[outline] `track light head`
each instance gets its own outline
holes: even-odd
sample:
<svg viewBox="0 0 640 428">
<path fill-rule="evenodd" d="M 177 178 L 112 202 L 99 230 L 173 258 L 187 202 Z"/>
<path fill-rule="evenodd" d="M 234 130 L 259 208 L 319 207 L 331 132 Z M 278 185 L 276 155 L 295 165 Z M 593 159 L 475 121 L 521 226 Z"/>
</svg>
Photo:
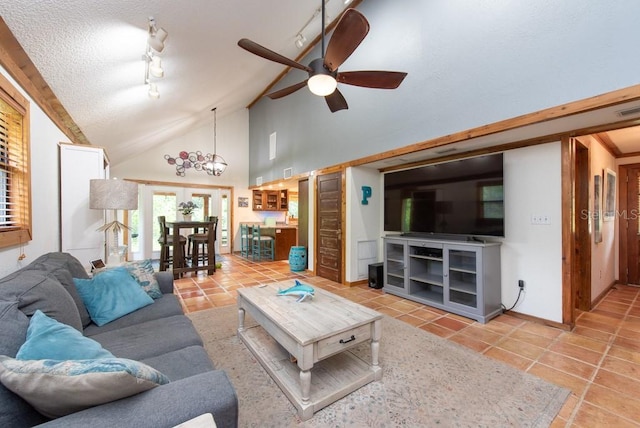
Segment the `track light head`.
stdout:
<svg viewBox="0 0 640 428">
<path fill-rule="evenodd" d="M 149 35 L 147 41 L 148 45 L 157 52 L 160 53 L 164 48 L 164 42 L 169 34 L 162 28 L 156 28 L 155 18 L 149 17 Z"/>
</svg>

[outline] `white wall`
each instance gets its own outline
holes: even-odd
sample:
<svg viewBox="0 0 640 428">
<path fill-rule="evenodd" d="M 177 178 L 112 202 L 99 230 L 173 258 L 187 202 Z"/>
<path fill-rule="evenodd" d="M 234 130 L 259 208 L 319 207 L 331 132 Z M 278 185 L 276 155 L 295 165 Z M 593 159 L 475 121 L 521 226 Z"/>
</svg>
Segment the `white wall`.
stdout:
<svg viewBox="0 0 640 428">
<path fill-rule="evenodd" d="M 0 249 L 0 277 L 12 272 L 29 263 L 39 256 L 47 252 L 59 250 L 60 223 L 59 214 L 58 157 L 58 143 L 70 141 L 26 93 L 15 82 L 1 66 L 0 71 L 30 102 L 31 176 L 33 239 L 22 247 L 18 246 Z M 26 257 L 22 262 L 17 259 L 23 251 Z"/>
<path fill-rule="evenodd" d="M 502 274 L 502 302 L 508 309 L 515 303 L 518 293 L 518 280 L 525 280 L 525 291 L 514 311 L 552 321 L 562 322 L 562 248 L 561 207 L 561 156 L 560 143 L 556 142 L 509 151 L 505 152 L 504 163 L 505 209 L 505 234 L 501 252 Z M 550 225 L 535 225 L 531 223 L 531 215 L 546 215 L 550 217 Z"/>
<path fill-rule="evenodd" d="M 248 126 L 249 114 L 247 109 L 242 109 L 224 116 L 218 115 L 216 138 L 217 152 L 224 158 L 228 165 L 224 173 L 217 177 L 208 175 L 204 172 L 188 169 L 183 177 L 177 176 L 175 167 L 168 164 L 164 157 L 166 154 L 176 157 L 180 151 L 200 151 L 205 154 L 213 152 L 213 121 L 195 127 L 178 140 L 160 145 L 151 152 L 136 156 L 117 165 L 112 165 L 111 172 L 112 177 L 176 183 L 216 185 L 233 187 L 233 198 L 232 202 L 233 224 L 230 233 L 234 241 L 234 251 L 240 251 L 239 222 L 260 221 L 257 213 L 252 210 L 251 204 L 247 207 L 238 208 L 238 197 L 247 197 L 251 202 L 251 192 L 248 188 L 249 143 Z"/>
<path fill-rule="evenodd" d="M 345 258 L 346 262 L 345 271 L 345 281 L 352 282 L 367 278 L 367 270 L 368 264 L 382 261 L 381 254 L 381 233 L 382 225 L 381 208 L 383 200 L 381 182 L 381 175 L 376 169 L 361 167 L 352 167 L 346 169 L 346 227 Z M 372 188 L 372 195 L 368 200 L 368 205 L 362 205 L 362 186 L 368 186 Z M 358 242 L 361 246 L 360 248 L 369 254 L 360 254 L 362 260 L 359 260 Z M 371 241 L 375 248 L 369 252 L 365 249 Z"/>
<path fill-rule="evenodd" d="M 613 284 L 618 275 L 618 265 L 616 256 L 617 240 L 616 226 L 618 219 L 616 215 L 611 221 L 602 221 L 602 241 L 596 244 L 593 238 L 591 242 L 591 301 L 595 300 L 609 287 Z M 603 147 L 601 143 L 592 137 L 592 136 L 579 138 L 589 149 L 590 164 L 589 191 L 589 209 L 592 210 L 594 205 L 594 177 L 597 173 L 602 176 L 601 200 L 603 212 L 605 208 L 606 173 L 608 169 L 617 173 L 614 157 Z M 593 230 L 594 213 L 591 213 L 592 225 L 592 234 Z"/>
</svg>

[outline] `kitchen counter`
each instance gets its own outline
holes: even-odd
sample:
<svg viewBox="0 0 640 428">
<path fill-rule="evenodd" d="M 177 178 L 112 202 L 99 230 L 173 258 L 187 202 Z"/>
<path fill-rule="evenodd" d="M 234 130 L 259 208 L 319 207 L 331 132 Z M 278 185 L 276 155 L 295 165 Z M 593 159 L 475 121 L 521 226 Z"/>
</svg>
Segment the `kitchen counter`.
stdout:
<svg viewBox="0 0 640 428">
<path fill-rule="evenodd" d="M 266 226 L 265 224 L 256 222 L 245 222 L 244 224 L 251 226 L 261 226 L 261 235 L 270 236 L 274 238 L 274 260 L 288 260 L 290 248 L 297 245 L 297 225 L 281 224 L 277 224 L 274 226 Z"/>
</svg>

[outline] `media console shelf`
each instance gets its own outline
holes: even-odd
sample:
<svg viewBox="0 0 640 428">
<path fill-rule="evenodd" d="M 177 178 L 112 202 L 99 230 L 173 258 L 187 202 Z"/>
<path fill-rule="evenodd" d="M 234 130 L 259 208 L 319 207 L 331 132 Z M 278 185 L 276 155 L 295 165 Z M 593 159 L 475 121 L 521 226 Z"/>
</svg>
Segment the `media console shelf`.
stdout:
<svg viewBox="0 0 640 428">
<path fill-rule="evenodd" d="M 490 243 L 474 241 L 426 239 L 411 237 L 394 236 L 384 238 L 384 291 L 396 295 L 485 323 L 492 318 L 501 313 L 501 292 L 500 243 Z"/>
</svg>

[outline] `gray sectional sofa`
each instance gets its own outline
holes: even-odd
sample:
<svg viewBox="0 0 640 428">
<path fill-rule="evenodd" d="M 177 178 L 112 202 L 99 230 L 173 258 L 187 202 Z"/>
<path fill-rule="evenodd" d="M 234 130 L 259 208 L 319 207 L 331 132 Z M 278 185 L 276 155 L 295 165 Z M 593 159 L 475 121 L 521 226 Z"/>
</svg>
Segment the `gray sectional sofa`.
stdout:
<svg viewBox="0 0 640 428">
<path fill-rule="evenodd" d="M 226 374 L 214 368 L 205 350 L 201 339 L 191 322 L 183 313 L 179 302 L 173 294 L 173 279 L 170 272 L 159 272 L 155 274 L 163 295 L 151 304 L 100 327 L 93 323 L 74 285 L 73 278 L 89 278 L 81 263 L 71 255 L 64 253 L 50 253 L 42 256 L 20 270 L 0 279 L 0 354 L 13 358 L 25 340 L 31 316 L 38 310 L 57 321 L 80 329 L 83 335 L 96 341 L 116 357 L 142 362 L 168 377 L 170 382 L 125 398 L 92 407 L 54 419 L 46 418 L 19 396 L 0 384 L 0 426 L 5 428 L 38 426 L 49 427 L 172 427 L 205 413 L 213 413 L 217 427 L 237 427 L 238 405 L 236 393 Z"/>
</svg>

